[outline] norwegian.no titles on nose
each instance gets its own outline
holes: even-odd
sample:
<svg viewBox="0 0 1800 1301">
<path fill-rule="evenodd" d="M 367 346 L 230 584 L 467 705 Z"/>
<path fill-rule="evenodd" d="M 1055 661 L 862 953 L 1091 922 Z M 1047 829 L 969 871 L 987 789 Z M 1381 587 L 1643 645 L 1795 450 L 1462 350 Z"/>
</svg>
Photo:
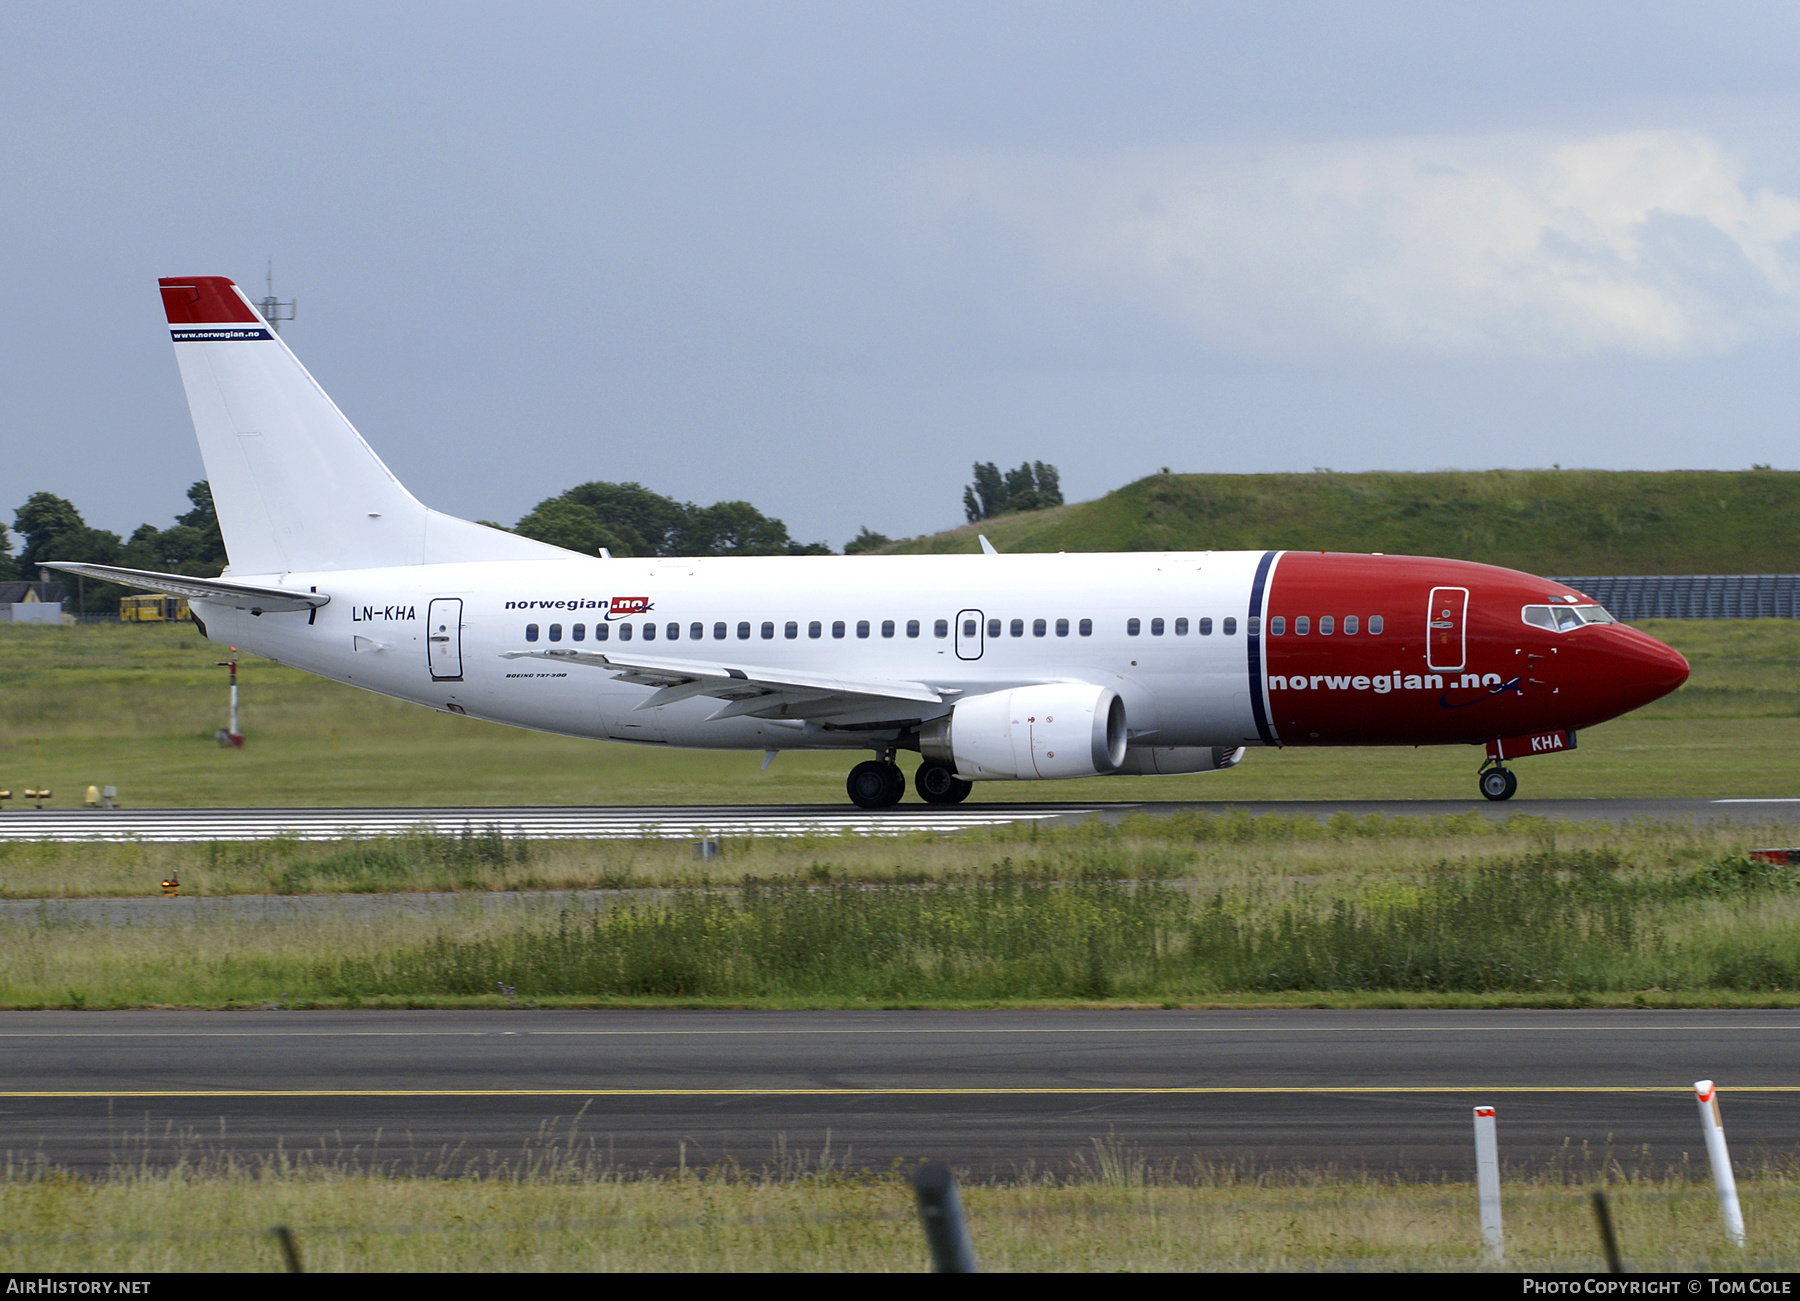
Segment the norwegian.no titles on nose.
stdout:
<svg viewBox="0 0 1800 1301">
<path fill-rule="evenodd" d="M 1448 559 L 1294 551 L 871 557 L 622 558 L 586 556 L 433 511 L 407 492 L 229 278 L 175 277 L 160 281 L 170 332 L 230 559 L 224 576 L 211 580 L 68 562 L 52 567 L 186 597 L 208 638 L 342 682 L 445 711 L 543 731 L 630 743 L 770 752 L 805 749 L 873 752 L 849 771 L 849 798 L 864 808 L 890 807 L 905 794 L 899 752 L 920 752 L 914 787 L 928 803 L 957 803 L 979 782 L 1201 772 L 1234 767 L 1252 746 L 1486 746 L 1477 782 L 1487 799 L 1507 799 L 1517 787 L 1508 759 L 1572 749 L 1578 732 L 1673 692 L 1689 674 L 1684 658 L 1563 585 L 1516 571 Z"/>
</svg>

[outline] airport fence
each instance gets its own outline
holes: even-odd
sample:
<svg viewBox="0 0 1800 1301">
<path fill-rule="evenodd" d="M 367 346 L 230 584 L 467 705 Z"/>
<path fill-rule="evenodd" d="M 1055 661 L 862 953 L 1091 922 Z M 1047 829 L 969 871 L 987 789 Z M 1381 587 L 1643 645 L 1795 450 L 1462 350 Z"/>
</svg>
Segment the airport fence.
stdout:
<svg viewBox="0 0 1800 1301">
<path fill-rule="evenodd" d="M 1600 576 L 1560 577 L 1552 579 L 1590 596 L 1621 621 L 1630 622 L 1645 619 L 1759 619 L 1800 617 L 1800 574 L 1753 574 L 1749 575 Z"/>
</svg>

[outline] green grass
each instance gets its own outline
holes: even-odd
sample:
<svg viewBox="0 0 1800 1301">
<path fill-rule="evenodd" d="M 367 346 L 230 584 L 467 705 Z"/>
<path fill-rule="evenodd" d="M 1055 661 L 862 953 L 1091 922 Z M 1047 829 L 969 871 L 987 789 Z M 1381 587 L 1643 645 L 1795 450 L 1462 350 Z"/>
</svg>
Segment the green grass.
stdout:
<svg viewBox="0 0 1800 1301">
<path fill-rule="evenodd" d="M 272 1226 L 288 1225 L 309 1272 L 924 1272 L 929 1261 L 909 1186 L 899 1173 L 864 1177 L 834 1169 L 831 1154 L 775 1153 L 762 1168 L 679 1169 L 660 1176 L 616 1169 L 580 1138 L 561 1132 L 543 1145 L 483 1168 L 471 1155 L 444 1153 L 439 1176 L 389 1178 L 344 1155 L 303 1151 L 263 1162 L 197 1155 L 173 1168 L 126 1164 L 93 1181 L 18 1162 L 0 1176 L 0 1242 L 7 1268 L 21 1272 L 277 1272 L 284 1263 Z M 1488 1271 L 1472 1187 L 1456 1181 L 1406 1183 L 1327 1170 L 1266 1172 L 1187 1161 L 1159 1164 L 1103 1138 L 1063 1171 L 1025 1171 L 1003 1181 L 963 1180 L 960 1192 L 977 1261 L 984 1271 Z M 1712 1188 L 1683 1170 L 1650 1172 L 1592 1153 L 1531 1176 L 1510 1175 L 1502 1185 L 1508 1272 L 1598 1272 L 1605 1267 L 1587 1190 L 1604 1184 L 1622 1252 L 1635 1271 L 1792 1273 L 1800 1264 L 1800 1189 L 1785 1168 L 1740 1171 L 1748 1244 L 1741 1252 L 1725 1241 Z"/>
<path fill-rule="evenodd" d="M 704 1006 L 809 1007 L 1153 1005 L 1523 1006 L 1800 1004 L 1800 882 L 1790 870 L 1752 863 L 1741 852 L 1767 833 L 1721 826 L 1551 824 L 1541 820 L 1256 817 L 1199 813 L 1057 829 L 1006 828 L 948 838 L 728 842 L 725 859 L 702 865 L 688 847 L 648 843 L 543 844 L 420 837 L 346 845 L 132 846 L 0 846 L 0 873 L 20 891 L 55 880 L 61 893 L 147 893 L 160 870 L 180 865 L 185 886 L 213 895 L 263 890 L 374 891 L 432 888 L 512 890 L 497 904 L 470 896 L 453 909 L 240 917 L 218 910 L 173 911 L 157 925 L 95 926 L 38 913 L 0 924 L 0 1006 L 469 1006 L 528 1000 L 549 1006 Z M 534 892 L 547 884 L 651 890 L 574 903 Z"/>
<path fill-rule="evenodd" d="M 1702 472 L 1614 472 L 1583 470 L 1499 470 L 1478 472 L 1156 475 L 1094 500 L 1044 511 L 1004 516 L 890 546 L 889 553 L 977 552 L 979 532 L 1008 552 L 1275 549 L 1369 551 L 1475 560 L 1549 576 L 1792 572 L 1795 566 L 1793 521 L 1800 512 L 1800 473 L 1784 471 Z"/>
<path fill-rule="evenodd" d="M 245 750 L 220 750 L 212 737 L 224 721 L 226 693 L 219 648 L 181 626 L 87 625 L 65 628 L 0 625 L 0 788 L 51 787 L 53 808 L 77 806 L 88 785 L 116 785 L 128 807 L 282 806 L 595 805 L 730 803 L 842 803 L 849 755 L 785 753 L 764 773 L 757 755 L 636 747 L 547 736 L 456 717 L 334 684 L 265 661 L 246 659 L 241 670 Z M 1649 622 L 1642 626 L 1689 655 L 1695 674 L 1680 693 L 1583 735 L 1577 752 L 1519 764 L 1522 797 L 1791 796 L 1800 782 L 1800 621 Z M 999 801 L 1471 798 L 1478 748 L 1254 751 L 1237 770 L 1186 777 L 983 784 L 972 799 Z"/>
</svg>

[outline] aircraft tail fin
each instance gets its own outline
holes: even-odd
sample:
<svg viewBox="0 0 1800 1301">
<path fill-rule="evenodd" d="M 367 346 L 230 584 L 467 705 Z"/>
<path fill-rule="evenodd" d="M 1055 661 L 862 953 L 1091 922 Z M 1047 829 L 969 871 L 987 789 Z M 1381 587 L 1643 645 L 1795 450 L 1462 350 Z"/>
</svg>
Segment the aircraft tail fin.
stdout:
<svg viewBox="0 0 1800 1301">
<path fill-rule="evenodd" d="M 568 555 L 558 548 L 433 511 L 420 504 L 393 475 L 235 284 L 226 277 L 163 277 L 160 285 L 178 363 L 233 571 L 256 574 Z"/>
</svg>

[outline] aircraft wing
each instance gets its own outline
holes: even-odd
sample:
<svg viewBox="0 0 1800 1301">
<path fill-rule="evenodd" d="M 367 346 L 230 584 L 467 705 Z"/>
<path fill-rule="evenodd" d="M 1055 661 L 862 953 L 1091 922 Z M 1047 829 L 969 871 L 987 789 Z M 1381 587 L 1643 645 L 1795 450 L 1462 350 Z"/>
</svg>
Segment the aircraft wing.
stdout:
<svg viewBox="0 0 1800 1301">
<path fill-rule="evenodd" d="M 63 562 L 43 562 L 44 567 L 109 582 L 138 587 L 173 595 L 228 604 L 257 613 L 295 611 L 320 608 L 330 602 L 329 595 L 286 588 L 270 588 L 241 583 L 226 579 L 207 579 L 87 563 Z"/>
<path fill-rule="evenodd" d="M 504 653 L 503 659 L 535 658 L 614 670 L 614 679 L 659 688 L 634 708 L 648 709 L 696 696 L 706 696 L 726 702 L 710 719 L 746 716 L 777 718 L 823 718 L 880 703 L 939 704 L 961 692 L 913 682 L 889 680 L 856 680 L 775 669 L 596 651 L 554 650 Z"/>
</svg>

